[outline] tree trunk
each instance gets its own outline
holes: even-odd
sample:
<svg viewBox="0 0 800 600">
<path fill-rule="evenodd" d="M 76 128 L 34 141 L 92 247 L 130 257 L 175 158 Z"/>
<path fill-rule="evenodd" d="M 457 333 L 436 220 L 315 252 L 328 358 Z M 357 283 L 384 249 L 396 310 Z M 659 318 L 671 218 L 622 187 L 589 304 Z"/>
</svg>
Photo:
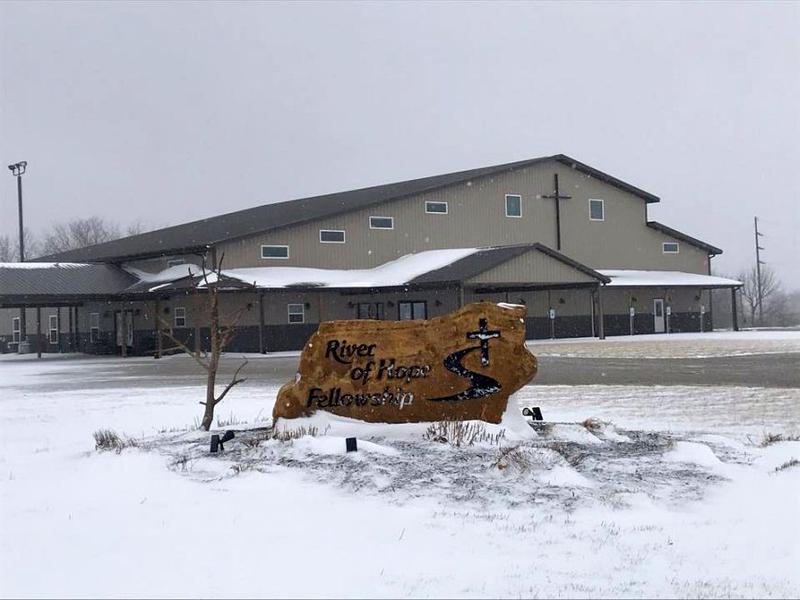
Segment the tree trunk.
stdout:
<svg viewBox="0 0 800 600">
<path fill-rule="evenodd" d="M 220 357 L 220 338 L 219 321 L 218 294 L 217 290 L 212 288 L 208 292 L 210 296 L 211 309 L 210 330 L 211 354 L 208 366 L 208 371 L 205 410 L 201 426 L 204 430 L 208 431 L 213 424 L 214 410 L 217 401 L 215 397 L 215 383 Z"/>
</svg>

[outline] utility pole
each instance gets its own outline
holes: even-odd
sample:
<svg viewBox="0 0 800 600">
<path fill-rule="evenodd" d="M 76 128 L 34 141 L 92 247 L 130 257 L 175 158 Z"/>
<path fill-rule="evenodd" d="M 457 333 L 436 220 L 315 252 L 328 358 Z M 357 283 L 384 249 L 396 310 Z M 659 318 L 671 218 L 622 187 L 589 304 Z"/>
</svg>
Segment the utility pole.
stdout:
<svg viewBox="0 0 800 600">
<path fill-rule="evenodd" d="M 19 262 L 25 262 L 24 234 L 23 219 L 22 186 L 22 175 L 26 172 L 27 161 L 21 161 L 14 164 L 8 165 L 8 168 L 17 179 L 18 205 L 19 233 Z M 18 347 L 18 352 L 22 342 L 26 340 L 26 322 L 25 307 L 20 307 L 20 341 Z"/>
<path fill-rule="evenodd" d="M 758 231 L 758 219 L 757 215 L 754 219 L 754 233 L 756 258 L 757 292 L 757 303 L 759 319 L 759 325 L 763 325 L 763 315 L 762 302 L 763 298 L 762 293 L 762 286 L 761 265 L 765 263 L 760 258 L 760 251 L 766 249 L 760 246 L 759 237 L 763 237 L 763 234 Z"/>
</svg>

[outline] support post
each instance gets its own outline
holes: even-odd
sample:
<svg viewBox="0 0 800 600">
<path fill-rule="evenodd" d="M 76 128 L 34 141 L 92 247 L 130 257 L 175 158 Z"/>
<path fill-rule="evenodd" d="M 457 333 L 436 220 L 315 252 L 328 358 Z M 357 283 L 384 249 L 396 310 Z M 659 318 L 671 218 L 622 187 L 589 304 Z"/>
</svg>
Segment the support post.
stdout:
<svg viewBox="0 0 800 600">
<path fill-rule="evenodd" d="M 68 311 L 68 315 L 69 351 L 72 352 L 75 350 L 75 339 L 73 329 L 73 309 L 71 306 L 67 306 Z"/>
<path fill-rule="evenodd" d="M 156 299 L 154 309 L 154 321 L 156 344 L 156 350 L 154 356 L 155 359 L 160 359 L 162 356 L 163 350 L 162 329 L 160 321 L 161 309 L 160 299 Z"/>
<path fill-rule="evenodd" d="M 75 348 L 79 353 L 81 346 L 80 342 L 79 321 L 79 307 L 75 305 L 74 309 L 75 313 L 74 327 L 75 333 Z"/>
<path fill-rule="evenodd" d="M 120 331 L 118 335 L 118 339 L 120 340 L 120 345 L 122 359 L 127 357 L 127 314 L 123 304 L 120 311 Z"/>
<path fill-rule="evenodd" d="M 36 343 L 37 351 L 37 358 L 41 359 L 42 352 L 41 345 L 42 347 L 41 338 L 41 308 L 37 306 L 36 311 L 36 329 L 37 337 Z"/>
<path fill-rule="evenodd" d="M 262 354 L 266 354 L 265 340 L 264 337 L 265 320 L 263 302 L 263 292 L 259 292 L 258 295 L 258 302 L 257 302 L 259 314 L 259 352 Z M 322 304 L 320 301 L 320 311 Z"/>
<path fill-rule="evenodd" d="M 600 341 L 605 339 L 604 322 L 604 315 L 602 299 L 602 286 L 598 286 L 597 293 L 598 306 L 598 310 L 599 324 L 598 322 L 599 337 Z"/>
<path fill-rule="evenodd" d="M 460 285 L 458 289 L 459 295 L 459 308 L 463 307 L 465 302 L 464 289 L 463 285 Z"/>
<path fill-rule="evenodd" d="M 738 316 L 736 294 L 737 288 L 731 288 L 731 305 L 732 321 L 733 331 L 739 331 Z"/>
</svg>

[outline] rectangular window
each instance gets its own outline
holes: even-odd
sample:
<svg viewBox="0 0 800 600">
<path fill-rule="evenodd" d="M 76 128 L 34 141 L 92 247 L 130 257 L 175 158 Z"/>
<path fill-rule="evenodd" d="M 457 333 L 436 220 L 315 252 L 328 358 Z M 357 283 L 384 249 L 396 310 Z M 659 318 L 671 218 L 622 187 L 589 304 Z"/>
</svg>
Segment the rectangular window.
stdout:
<svg viewBox="0 0 800 600">
<path fill-rule="evenodd" d="M 289 246 L 285 245 L 261 245 L 261 259 L 289 259 Z"/>
<path fill-rule="evenodd" d="M 49 315 L 49 325 L 48 329 L 49 337 L 49 344 L 58 344 L 59 332 L 59 320 L 57 315 Z"/>
<path fill-rule="evenodd" d="M 300 323 L 304 323 L 304 304 L 288 304 L 288 323 L 293 324 Z"/>
<path fill-rule="evenodd" d="M 21 332 L 20 317 L 12 317 L 12 343 L 20 343 Z"/>
<path fill-rule="evenodd" d="M 370 229 L 394 229 L 393 217 L 370 216 L 369 221 Z"/>
<path fill-rule="evenodd" d="M 99 341 L 100 321 L 100 313 L 90 313 L 89 324 L 90 322 L 90 343 L 96 343 Z"/>
<path fill-rule="evenodd" d="M 425 212 L 429 214 L 448 214 L 448 203 L 440 201 L 425 201 Z"/>
<path fill-rule="evenodd" d="M 186 327 L 186 311 L 185 307 L 175 307 L 173 312 L 174 320 L 174 328 L 182 328 Z"/>
<path fill-rule="evenodd" d="M 507 217 L 521 217 L 521 195 L 505 194 L 505 209 Z"/>
<path fill-rule="evenodd" d="M 384 320 L 384 306 L 382 302 L 376 303 L 358 303 L 357 308 L 357 319 L 369 319 Z"/>
<path fill-rule="evenodd" d="M 319 232 L 319 238 L 321 243 L 345 243 L 345 230 L 324 230 L 320 229 Z"/>
<path fill-rule="evenodd" d="M 662 253 L 672 253 L 676 254 L 679 253 L 679 244 L 676 242 L 664 242 L 662 245 Z"/>
<path fill-rule="evenodd" d="M 399 320 L 422 320 L 427 318 L 427 303 L 424 301 L 402 301 L 398 303 L 398 314 Z"/>
<path fill-rule="evenodd" d="M 590 220 L 597 221 L 604 221 L 604 201 L 601 199 L 589 199 L 590 215 Z"/>
</svg>

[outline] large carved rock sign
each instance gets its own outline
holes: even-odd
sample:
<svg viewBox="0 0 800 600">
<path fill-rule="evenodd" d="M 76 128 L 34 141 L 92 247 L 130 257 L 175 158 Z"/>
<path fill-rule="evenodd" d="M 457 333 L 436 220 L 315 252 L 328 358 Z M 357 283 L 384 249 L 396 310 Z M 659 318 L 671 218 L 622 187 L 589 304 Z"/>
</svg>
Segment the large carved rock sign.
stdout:
<svg viewBox="0 0 800 600">
<path fill-rule="evenodd" d="M 536 374 L 537 360 L 525 347 L 525 308 L 521 306 L 483 302 L 468 305 L 449 315 L 423 321 L 377 321 L 367 320 L 324 322 L 303 349 L 296 381 L 285 385 L 279 390 L 272 417 L 295 418 L 321 410 L 344 416 L 371 422 L 403 423 L 425 421 L 478 419 L 498 424 L 505 410 L 509 396 L 532 379 Z"/>
</svg>

